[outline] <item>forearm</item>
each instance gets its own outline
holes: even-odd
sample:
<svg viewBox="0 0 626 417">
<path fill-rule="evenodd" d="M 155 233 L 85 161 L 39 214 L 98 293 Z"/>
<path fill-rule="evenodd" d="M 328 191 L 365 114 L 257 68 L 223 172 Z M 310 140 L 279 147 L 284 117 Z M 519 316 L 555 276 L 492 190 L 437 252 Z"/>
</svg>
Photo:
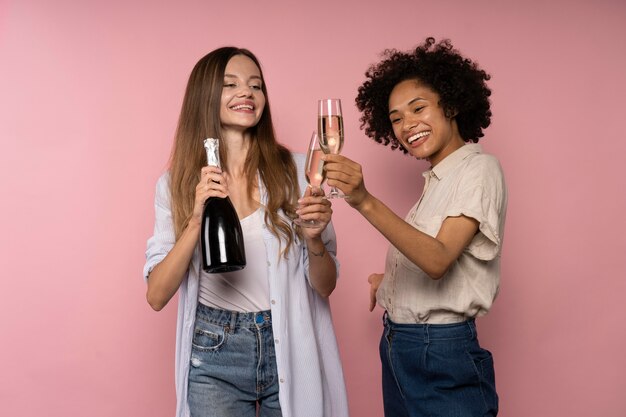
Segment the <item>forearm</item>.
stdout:
<svg viewBox="0 0 626 417">
<path fill-rule="evenodd" d="M 317 237 L 306 241 L 307 248 L 309 259 L 309 278 L 312 286 L 321 296 L 326 297 L 330 296 L 336 286 L 337 272 L 336 266 L 334 261 L 327 251 L 321 238 Z"/>
<path fill-rule="evenodd" d="M 413 263 L 420 268 L 433 279 L 438 279 L 445 273 L 456 257 L 440 240 L 420 231 L 398 216 L 384 204 L 369 193 L 368 196 L 357 209 L 388 241 Z"/>
<path fill-rule="evenodd" d="M 361 166 L 357 163 L 341 155 L 326 154 L 323 158 L 326 164 L 327 178 L 328 185 L 339 187 L 349 197 L 346 201 L 363 215 L 389 242 L 433 279 L 441 278 L 469 244 L 478 229 L 478 222 L 474 219 L 463 215 L 445 218 L 435 238 L 420 231 L 399 217 L 381 202 L 368 192 L 365 186 Z"/>
<path fill-rule="evenodd" d="M 164 307 L 175 294 L 187 272 L 199 237 L 200 225 L 194 222 L 190 222 L 172 249 L 168 254 L 151 272 L 148 279 L 148 287 L 146 297 L 148 302 L 154 310 L 159 311 Z"/>
</svg>

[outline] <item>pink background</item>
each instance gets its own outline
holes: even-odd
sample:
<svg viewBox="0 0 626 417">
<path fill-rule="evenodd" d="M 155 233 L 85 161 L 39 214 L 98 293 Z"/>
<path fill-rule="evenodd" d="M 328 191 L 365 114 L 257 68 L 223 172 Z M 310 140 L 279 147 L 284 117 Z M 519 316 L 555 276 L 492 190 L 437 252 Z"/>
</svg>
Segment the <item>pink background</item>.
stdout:
<svg viewBox="0 0 626 417">
<path fill-rule="evenodd" d="M 174 412 L 173 361 L 176 301 L 157 314 L 147 306 L 141 273 L 146 240 L 152 231 L 154 183 L 166 165 L 187 77 L 194 63 L 209 50 L 228 44 L 251 48 L 263 63 L 279 138 L 293 149 L 303 151 L 315 123 L 316 99 L 329 96 L 343 98 L 347 136 L 344 154 L 363 163 L 368 189 L 403 216 L 419 194 L 425 164 L 378 146 L 362 134 L 353 100 L 365 70 L 385 47 L 409 49 L 428 35 L 451 38 L 457 47 L 492 73 L 493 122 L 483 143 L 485 150 L 499 156 L 506 173 L 510 194 L 500 295 L 490 315 L 479 321 L 481 342 L 495 354 L 502 417 L 548 416 L 617 417 L 626 413 L 625 250 L 625 140 L 623 130 L 626 90 L 626 3 L 619 1 L 385 1 L 375 2 L 327 0 L 306 3 L 286 1 L 94 1 L 0 0 L 0 246 L 0 416 L 33 416 L 172 416 Z M 368 274 L 382 271 L 386 242 L 342 201 L 333 204 L 343 276 L 332 300 L 353 417 L 382 416 L 378 346 L 381 310 L 368 314 Z"/>
</svg>

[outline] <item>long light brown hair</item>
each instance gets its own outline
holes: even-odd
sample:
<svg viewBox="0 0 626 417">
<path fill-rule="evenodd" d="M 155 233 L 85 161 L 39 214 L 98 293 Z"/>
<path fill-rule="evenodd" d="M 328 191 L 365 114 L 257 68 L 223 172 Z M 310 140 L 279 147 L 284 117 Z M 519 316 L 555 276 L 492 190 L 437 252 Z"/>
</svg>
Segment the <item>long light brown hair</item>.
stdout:
<svg viewBox="0 0 626 417">
<path fill-rule="evenodd" d="M 203 145 L 204 139 L 209 137 L 220 138 L 220 157 L 222 169 L 228 173 L 228 161 L 221 138 L 220 109 L 224 75 L 226 66 L 230 59 L 237 55 L 243 55 L 253 60 L 263 75 L 258 59 L 249 50 L 233 47 L 222 47 L 211 52 L 198 61 L 190 74 L 179 119 L 170 161 L 170 184 L 173 218 L 177 240 L 190 220 L 193 210 L 195 198 L 195 189 L 200 179 L 200 170 L 206 163 L 206 155 Z M 266 99 L 266 103 L 258 124 L 250 130 L 252 139 L 244 166 L 244 171 L 248 184 L 248 195 L 251 196 L 256 186 L 256 177 L 257 171 L 266 188 L 268 196 L 265 214 L 265 222 L 274 235 L 287 245 L 282 253 L 286 256 L 294 239 L 294 232 L 289 222 L 277 215 L 280 208 L 291 220 L 296 217 L 295 210 L 297 199 L 300 193 L 298 184 L 295 164 L 291 154 L 287 148 L 277 142 L 271 116 L 269 100 L 264 79 L 261 87 Z"/>
</svg>

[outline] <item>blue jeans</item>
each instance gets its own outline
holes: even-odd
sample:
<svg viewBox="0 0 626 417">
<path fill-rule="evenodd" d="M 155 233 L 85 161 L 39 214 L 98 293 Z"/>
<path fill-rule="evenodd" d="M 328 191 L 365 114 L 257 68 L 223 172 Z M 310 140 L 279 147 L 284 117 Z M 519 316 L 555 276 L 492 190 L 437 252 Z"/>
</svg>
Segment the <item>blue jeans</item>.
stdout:
<svg viewBox="0 0 626 417">
<path fill-rule="evenodd" d="M 281 412 L 278 394 L 278 380 L 270 310 L 254 313 L 243 313 L 214 309 L 199 303 L 197 309 L 189 376 L 188 402 L 192 417 L 253 417 L 257 415 L 257 407 L 260 417 L 281 417 Z"/>
<path fill-rule="evenodd" d="M 385 313 L 383 317 L 384 329 L 380 344 L 380 354 L 382 365 L 382 378 L 384 409 L 386 417 L 461 417 L 496 416 L 498 409 L 498 397 L 496 392 L 493 359 L 491 353 L 479 346 L 474 319 L 459 323 L 437 325 L 423 324 L 398 324 L 390 321 Z"/>
</svg>

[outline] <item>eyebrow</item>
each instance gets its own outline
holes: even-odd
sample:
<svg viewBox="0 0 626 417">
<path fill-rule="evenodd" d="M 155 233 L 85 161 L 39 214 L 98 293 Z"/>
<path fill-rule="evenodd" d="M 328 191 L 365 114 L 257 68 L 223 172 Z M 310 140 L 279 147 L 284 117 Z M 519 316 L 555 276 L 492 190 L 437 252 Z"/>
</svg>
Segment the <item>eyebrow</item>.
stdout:
<svg viewBox="0 0 626 417">
<path fill-rule="evenodd" d="M 236 78 L 240 78 L 238 76 L 231 74 L 224 74 L 224 77 Z M 257 79 L 262 81 L 262 79 L 261 77 L 256 75 L 252 75 L 251 77 L 250 75 L 250 79 Z"/>
<path fill-rule="evenodd" d="M 409 106 L 417 101 L 423 101 L 427 100 L 423 98 L 418 96 L 407 103 Z M 389 111 L 388 115 L 390 115 L 399 111 L 396 109 Z"/>
</svg>

